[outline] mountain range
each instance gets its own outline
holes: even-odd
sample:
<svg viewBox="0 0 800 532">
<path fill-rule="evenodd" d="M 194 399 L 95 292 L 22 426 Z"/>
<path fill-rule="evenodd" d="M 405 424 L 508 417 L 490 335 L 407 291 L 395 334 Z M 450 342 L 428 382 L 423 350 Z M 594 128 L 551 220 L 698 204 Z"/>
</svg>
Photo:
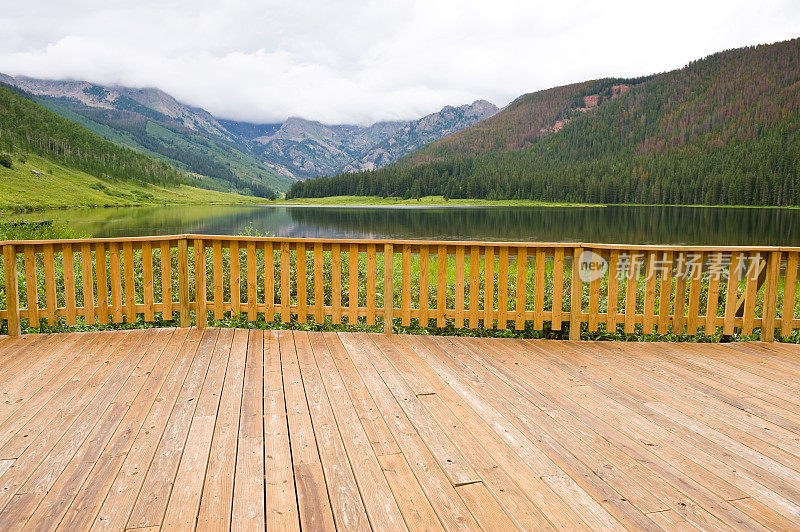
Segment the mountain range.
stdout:
<svg viewBox="0 0 800 532">
<path fill-rule="evenodd" d="M 497 107 L 483 100 L 459 107 L 446 106 L 441 111 L 413 121 L 379 122 L 369 126 L 347 125 L 328 125 L 294 116 L 279 124 L 258 124 L 219 119 L 203 109 L 184 104 L 159 89 L 101 85 L 80 80 L 49 80 L 0 74 L 0 83 L 20 89 L 34 101 L 61 116 L 78 123 L 100 136 L 196 175 L 201 187 L 220 190 L 233 190 L 247 194 L 268 195 L 275 191 L 283 192 L 296 180 L 348 171 L 379 168 L 430 142 L 489 117 L 498 111 Z"/>
<path fill-rule="evenodd" d="M 491 117 L 426 145 L 384 168 L 294 183 L 286 197 L 313 197 L 347 195 L 369 195 L 415 197 L 437 195 L 453 198 L 524 199 L 559 202 L 681 204 L 800 205 L 800 38 L 787 41 L 728 50 L 694 61 L 677 70 L 636 78 L 608 78 L 567 85 L 523 95 Z"/>
</svg>

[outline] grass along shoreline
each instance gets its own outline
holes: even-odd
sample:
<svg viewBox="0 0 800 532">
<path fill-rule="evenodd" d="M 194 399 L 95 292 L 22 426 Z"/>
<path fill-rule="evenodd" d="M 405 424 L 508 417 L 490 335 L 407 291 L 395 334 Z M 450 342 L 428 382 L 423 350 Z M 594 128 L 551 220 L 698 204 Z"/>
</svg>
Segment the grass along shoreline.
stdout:
<svg viewBox="0 0 800 532">
<path fill-rule="evenodd" d="M 175 205 L 198 204 L 255 204 L 269 202 L 265 199 L 181 185 L 174 187 L 162 187 L 146 184 L 101 179 L 84 172 L 68 168 L 33 154 L 27 154 L 23 161 L 15 157 L 12 168 L 0 167 L 0 182 L 2 186 L 0 193 L 0 213 L 20 213 L 52 209 L 157 205 L 171 204 Z"/>
</svg>

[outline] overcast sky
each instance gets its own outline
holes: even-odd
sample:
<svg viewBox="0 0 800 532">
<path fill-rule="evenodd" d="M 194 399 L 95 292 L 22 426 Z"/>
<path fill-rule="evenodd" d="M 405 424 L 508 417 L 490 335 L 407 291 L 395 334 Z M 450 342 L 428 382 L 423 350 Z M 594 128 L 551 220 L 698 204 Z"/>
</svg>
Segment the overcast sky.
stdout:
<svg viewBox="0 0 800 532">
<path fill-rule="evenodd" d="M 416 118 L 449 104 L 457 105 L 483 98 L 502 106 L 523 93 L 597 77 L 640 75 L 677 68 L 694 59 L 728 48 L 800 37 L 800 0 L 679 0 L 549 1 L 395 0 L 265 0 L 0 0 L 0 72 L 50 78 L 70 78 L 135 86 L 156 86 L 185 102 L 205 108 L 220 117 L 259 122 L 277 122 L 293 115 L 330 123 L 370 123 L 378 120 Z"/>
</svg>

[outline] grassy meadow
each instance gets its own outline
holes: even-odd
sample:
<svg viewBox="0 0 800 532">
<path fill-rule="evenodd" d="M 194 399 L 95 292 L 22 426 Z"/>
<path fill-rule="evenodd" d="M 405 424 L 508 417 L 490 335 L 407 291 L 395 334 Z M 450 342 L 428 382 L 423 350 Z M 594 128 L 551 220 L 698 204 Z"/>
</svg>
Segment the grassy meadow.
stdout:
<svg viewBox="0 0 800 532">
<path fill-rule="evenodd" d="M 103 180 L 82 171 L 65 167 L 33 154 L 22 157 L 14 156 L 12 168 L 0 167 L 0 212 L 8 213 L 56 208 L 141 205 L 156 204 L 253 204 L 267 202 L 265 199 L 203 189 L 184 185 L 164 187 L 130 181 Z"/>
</svg>

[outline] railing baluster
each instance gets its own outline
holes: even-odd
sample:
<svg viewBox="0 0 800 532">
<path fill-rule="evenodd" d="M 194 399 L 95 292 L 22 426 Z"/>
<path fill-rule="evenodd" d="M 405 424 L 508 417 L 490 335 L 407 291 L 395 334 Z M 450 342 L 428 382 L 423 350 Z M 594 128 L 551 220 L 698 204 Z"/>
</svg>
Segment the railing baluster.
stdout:
<svg viewBox="0 0 800 532">
<path fill-rule="evenodd" d="M 179 318 L 181 327 L 190 327 L 189 288 L 188 251 L 188 243 L 187 239 L 183 238 L 178 241 L 178 269 L 179 303 Z"/>
<path fill-rule="evenodd" d="M 580 246 L 573 249 L 571 290 L 570 328 L 569 335 L 570 340 L 580 340 L 581 315 L 582 309 L 582 294 L 583 290 L 580 269 L 580 261 L 583 250 Z"/>
<path fill-rule="evenodd" d="M 455 252 L 455 328 L 462 328 L 464 325 L 464 308 L 465 274 L 464 270 L 465 266 L 465 248 L 461 245 L 457 245 Z"/>
<path fill-rule="evenodd" d="M 205 328 L 207 321 L 207 298 L 206 287 L 207 283 L 206 274 L 206 258 L 205 245 L 203 239 L 194 239 L 194 255 L 195 305 L 195 323 L 198 328 Z"/>
<path fill-rule="evenodd" d="M 26 293 L 28 317 L 30 327 L 39 327 L 38 297 L 38 284 L 36 262 L 36 255 L 34 245 L 24 245 L 24 262 L 26 285 Z"/>
<path fill-rule="evenodd" d="M 484 316 L 483 320 L 485 328 L 493 328 L 494 324 L 494 268 L 495 258 L 494 246 L 485 246 L 484 261 Z"/>
<path fill-rule="evenodd" d="M 126 317 L 128 324 L 136 322 L 135 297 L 135 283 L 133 247 L 131 242 L 126 242 L 123 246 L 123 254 L 125 278 L 125 297 Z M 179 267 L 186 261 L 185 256 L 182 261 L 179 254 Z M 183 326 L 188 326 L 188 324 Z"/>
<path fill-rule="evenodd" d="M 349 247 L 348 260 L 349 258 L 349 275 L 348 298 L 349 309 L 348 324 L 352 325 L 358 322 L 359 291 L 358 290 L 359 266 L 359 257 L 358 244 L 351 244 Z"/>
<path fill-rule="evenodd" d="M 638 289 L 639 273 L 639 254 L 635 252 L 629 253 L 626 283 L 625 312 L 624 321 L 624 332 L 627 334 L 633 334 L 635 329 Z"/>
<path fill-rule="evenodd" d="M 525 313 L 527 285 L 527 249 L 520 246 L 517 250 L 517 274 L 515 326 L 515 330 L 523 330 L 525 325 Z"/>
<path fill-rule="evenodd" d="M 16 247 L 12 244 L 4 244 L 3 249 L 6 298 L 7 321 L 9 336 L 15 337 L 21 335 L 20 315 L 18 285 L 18 274 L 16 258 Z"/>
<path fill-rule="evenodd" d="M 104 243 L 96 243 L 95 248 L 96 278 L 98 309 L 98 320 L 100 324 L 107 324 L 109 320 L 108 289 L 106 247 Z"/>
<path fill-rule="evenodd" d="M 290 319 L 291 289 L 290 278 L 290 250 L 288 242 L 282 242 L 280 249 L 280 267 L 281 283 L 280 287 L 281 293 L 281 323 L 288 323 Z"/>
<path fill-rule="evenodd" d="M 402 257 L 401 300 L 401 326 L 410 326 L 410 316 L 411 282 L 410 278 L 411 274 L 411 246 L 405 243 L 402 247 Z"/>
<path fill-rule="evenodd" d="M 789 252 L 787 258 L 787 263 L 784 286 L 783 301 L 781 323 L 781 337 L 788 337 L 791 333 L 793 328 L 795 299 L 798 268 L 798 252 Z"/>
<path fill-rule="evenodd" d="M 700 323 L 700 316 L 699 312 L 701 289 L 702 291 L 702 276 L 704 259 L 705 255 L 701 252 L 695 253 L 691 261 L 691 269 L 688 269 L 686 273 L 690 276 L 689 295 L 689 302 L 686 334 L 691 335 L 696 334 Z"/>
<path fill-rule="evenodd" d="M 777 307 L 778 277 L 779 279 L 782 253 L 779 251 L 772 251 L 767 258 L 767 273 L 765 281 L 764 297 L 762 311 L 761 341 L 772 342 L 774 338 Z"/>
<path fill-rule="evenodd" d="M 447 286 L 447 245 L 438 245 L 437 256 L 437 276 L 436 313 L 437 327 L 444 327 L 446 323 L 446 306 L 447 300 L 446 296 Z"/>
<path fill-rule="evenodd" d="M 508 315 L 508 285 L 509 251 L 507 246 L 502 246 L 499 251 L 498 280 L 498 318 L 497 327 L 502 330 L 507 328 Z"/>
<path fill-rule="evenodd" d="M 480 248 L 476 245 L 470 246 L 470 287 L 469 328 L 476 328 L 479 326 L 480 286 Z"/>
<path fill-rule="evenodd" d="M 534 314 L 533 327 L 537 330 L 542 330 L 544 318 L 543 314 L 544 310 L 545 292 L 545 275 L 546 261 L 545 250 L 542 248 L 537 248 L 535 253 L 534 306 Z"/>
<path fill-rule="evenodd" d="M 232 312 L 232 316 L 241 314 L 241 289 L 240 266 L 239 240 L 230 240 L 230 285 Z"/>
<path fill-rule="evenodd" d="M 212 244 L 212 262 L 214 309 L 214 319 L 219 320 L 224 319 L 224 282 L 223 261 L 222 242 L 216 239 Z"/>
<path fill-rule="evenodd" d="M 740 253 L 735 253 L 732 256 L 728 272 L 728 279 L 724 319 L 723 334 L 730 335 L 734 333 L 736 306 L 738 295 L 739 275 L 744 256 Z"/>
<path fill-rule="evenodd" d="M 91 244 L 87 242 L 81 245 L 82 284 L 83 292 L 83 313 L 86 325 L 92 325 L 95 323 L 94 300 L 94 289 L 93 266 L 91 250 Z"/>
<path fill-rule="evenodd" d="M 275 301 L 274 286 L 274 259 L 273 246 L 272 242 L 264 242 L 264 277 L 265 311 L 265 320 L 269 322 L 274 320 L 274 305 Z"/>
<path fill-rule="evenodd" d="M 324 320 L 324 258 L 323 246 L 321 242 L 314 243 L 314 318 L 316 323 L 322 323 Z"/>
<path fill-rule="evenodd" d="M 367 277 L 366 306 L 367 310 L 366 317 L 367 325 L 375 325 L 376 317 L 376 247 L 374 243 L 367 246 Z"/>
<path fill-rule="evenodd" d="M 166 320 L 173 320 L 173 314 L 172 279 L 171 269 L 171 249 L 170 242 L 165 240 L 161 244 L 161 257 L 160 255 L 161 275 L 162 303 L 162 318 Z"/>
<path fill-rule="evenodd" d="M 308 315 L 307 304 L 307 260 L 305 243 L 298 243 L 296 247 L 297 292 L 298 308 L 298 323 L 306 323 Z"/>
<path fill-rule="evenodd" d="M 393 277 L 393 268 L 394 256 L 393 245 L 388 243 L 384 245 L 384 312 L 383 325 L 384 333 L 389 334 L 393 331 L 393 312 L 394 308 L 393 297 L 394 288 Z"/>
<path fill-rule="evenodd" d="M 122 281 L 120 259 L 120 249 L 118 243 L 111 243 L 109 246 L 111 279 L 112 317 L 114 323 L 121 323 L 123 319 L 122 296 Z M 171 313 L 168 317 L 165 312 L 164 319 L 171 319 Z M 162 267 L 162 276 L 164 275 Z M 66 257 L 66 250 L 64 254 Z"/>
<path fill-rule="evenodd" d="M 619 250 L 611 250 L 609 258 L 608 275 L 607 306 L 606 331 L 611 333 L 616 332 L 617 324 L 618 295 L 619 281 L 618 269 L 619 267 Z"/>
<path fill-rule="evenodd" d="M 67 325 L 73 325 L 77 324 L 77 310 L 75 306 L 75 258 L 72 253 L 72 244 L 64 244 L 61 249 L 61 258 L 64 268 L 64 310 L 67 320 Z"/>
<path fill-rule="evenodd" d="M 654 333 L 655 317 L 655 310 L 656 284 L 657 278 L 657 256 L 656 252 L 652 251 L 648 253 L 646 272 L 645 291 L 643 325 L 644 333 L 649 335 Z"/>
<path fill-rule="evenodd" d="M 716 252 L 709 266 L 709 271 L 710 275 L 708 293 L 706 316 L 706 321 L 704 331 L 706 335 L 712 335 L 716 333 L 716 326 L 719 302 L 719 286 L 721 278 L 722 268 L 722 262 L 723 256 L 722 252 Z"/>
<path fill-rule="evenodd" d="M 561 330 L 563 318 L 562 312 L 563 302 L 564 249 L 560 247 L 554 249 L 552 308 L 552 315 L 551 328 L 554 330 Z"/>
<path fill-rule="evenodd" d="M 419 324 L 422 327 L 428 327 L 429 323 L 429 285 L 430 281 L 429 277 L 430 255 L 429 247 L 426 245 L 420 245 L 420 268 L 419 291 L 419 313 L 420 311 Z"/>
<path fill-rule="evenodd" d="M 749 256 L 749 266 L 746 274 L 747 276 L 745 288 L 745 295 L 742 331 L 742 335 L 750 335 L 753 330 L 756 298 L 758 287 L 758 281 L 761 263 L 761 258 L 759 253 Z"/>
<path fill-rule="evenodd" d="M 255 245 L 254 241 L 247 241 L 247 287 L 248 321 L 257 321 L 257 261 Z M 204 277 L 204 285 L 205 283 L 205 275 Z"/>
<path fill-rule="evenodd" d="M 685 253 L 679 252 L 677 256 L 677 266 L 675 276 L 675 291 L 673 307 L 673 324 L 672 328 L 673 334 L 682 334 L 685 321 L 686 285 L 688 273 L 687 268 L 687 258 Z"/>
<path fill-rule="evenodd" d="M 44 273 L 45 277 L 45 285 L 46 315 L 49 325 L 56 325 L 56 320 L 57 303 L 56 290 L 55 265 L 54 249 L 52 244 L 45 244 L 43 248 Z"/>
<path fill-rule="evenodd" d="M 670 307 L 672 291 L 672 276 L 673 256 L 672 252 L 664 252 L 662 256 L 662 262 L 659 268 L 661 273 L 661 283 L 659 299 L 659 307 L 658 334 L 667 334 L 670 321 Z"/>
<path fill-rule="evenodd" d="M 588 331 L 596 331 L 598 330 L 600 307 L 600 292 L 602 277 L 601 272 L 597 271 L 592 274 L 590 282 L 589 293 L 590 298 L 589 302 L 588 325 Z M 599 255 L 599 249 L 596 253 Z"/>
<path fill-rule="evenodd" d="M 341 292 L 341 251 L 340 244 L 332 244 L 331 256 L 332 296 L 332 322 L 335 324 L 341 324 L 342 309 Z"/>
<path fill-rule="evenodd" d="M 150 242 L 142 242 L 142 259 L 143 289 L 144 317 L 145 322 L 152 322 L 154 319 L 154 299 L 153 278 L 152 245 Z"/>
</svg>

